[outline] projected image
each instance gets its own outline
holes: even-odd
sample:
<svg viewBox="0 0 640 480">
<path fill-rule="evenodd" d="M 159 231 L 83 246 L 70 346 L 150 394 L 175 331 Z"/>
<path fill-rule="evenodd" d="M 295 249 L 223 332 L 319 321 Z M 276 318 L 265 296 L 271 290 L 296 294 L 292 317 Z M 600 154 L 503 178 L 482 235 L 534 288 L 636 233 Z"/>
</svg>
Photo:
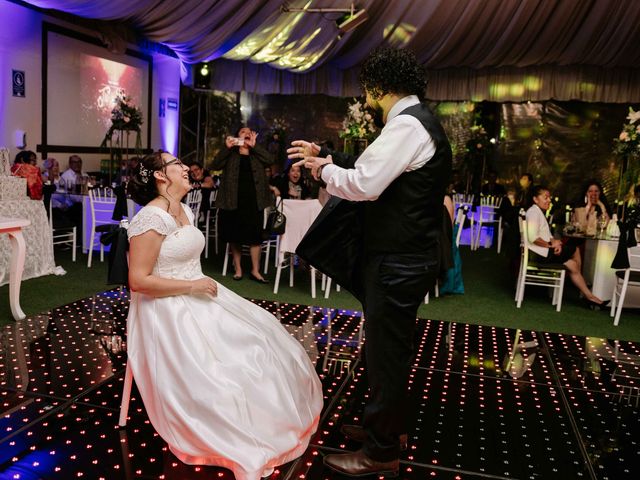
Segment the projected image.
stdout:
<svg viewBox="0 0 640 480">
<path fill-rule="evenodd" d="M 141 144 L 147 146 L 147 127 L 149 119 L 149 80 L 152 66 L 148 59 L 129 54 L 115 54 L 100 46 L 77 39 L 61 33 L 48 31 L 46 118 L 47 124 L 47 137 L 42 139 L 49 145 L 84 147 L 99 147 L 111 126 L 111 112 L 116 105 L 115 98 L 127 95 L 130 103 L 141 111 L 144 122 L 141 133 Z"/>
<path fill-rule="evenodd" d="M 142 72 L 138 69 L 132 66 L 98 57 L 82 54 L 81 58 L 82 72 L 88 76 L 81 84 L 81 90 L 80 94 L 82 107 L 82 123 L 90 128 L 97 126 L 106 132 L 111 125 L 111 112 L 115 105 L 116 98 L 126 95 L 131 98 L 131 103 L 136 106 L 141 106 L 141 95 L 143 83 Z"/>
</svg>

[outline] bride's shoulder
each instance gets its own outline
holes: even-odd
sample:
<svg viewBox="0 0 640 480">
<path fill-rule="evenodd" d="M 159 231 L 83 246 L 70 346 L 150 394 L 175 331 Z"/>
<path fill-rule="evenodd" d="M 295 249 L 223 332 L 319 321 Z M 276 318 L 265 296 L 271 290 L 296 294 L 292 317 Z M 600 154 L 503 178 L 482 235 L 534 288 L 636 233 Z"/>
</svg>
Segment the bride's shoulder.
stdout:
<svg viewBox="0 0 640 480">
<path fill-rule="evenodd" d="M 127 233 L 129 238 L 138 235 L 140 235 L 150 230 L 154 230 L 162 235 L 168 235 L 172 231 L 174 226 L 171 217 L 159 207 L 152 205 L 147 205 L 140 210 L 133 218 L 130 223 Z"/>
</svg>

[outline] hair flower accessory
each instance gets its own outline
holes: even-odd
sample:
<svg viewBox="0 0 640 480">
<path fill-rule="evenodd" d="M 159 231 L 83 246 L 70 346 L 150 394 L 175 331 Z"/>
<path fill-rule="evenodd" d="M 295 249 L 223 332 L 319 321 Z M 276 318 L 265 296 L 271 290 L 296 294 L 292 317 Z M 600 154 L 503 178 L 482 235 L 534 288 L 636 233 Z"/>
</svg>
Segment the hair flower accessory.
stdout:
<svg viewBox="0 0 640 480">
<path fill-rule="evenodd" d="M 144 184 L 147 184 L 151 176 L 151 170 L 147 168 L 141 163 L 140 162 L 139 172 L 141 179 Z"/>
</svg>

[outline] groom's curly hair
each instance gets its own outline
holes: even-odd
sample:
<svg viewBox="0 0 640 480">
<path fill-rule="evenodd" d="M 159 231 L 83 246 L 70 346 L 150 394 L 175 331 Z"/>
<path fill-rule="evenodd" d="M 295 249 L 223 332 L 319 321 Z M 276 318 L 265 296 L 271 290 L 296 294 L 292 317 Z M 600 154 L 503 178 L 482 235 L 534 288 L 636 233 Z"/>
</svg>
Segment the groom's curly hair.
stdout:
<svg viewBox="0 0 640 480">
<path fill-rule="evenodd" d="M 416 95 L 423 100 L 427 83 L 426 70 L 418 61 L 414 53 L 406 49 L 397 49 L 385 47 L 381 47 L 373 50 L 365 60 L 361 68 L 359 79 L 362 88 L 376 99 L 381 97 L 388 93 L 411 95 Z"/>
</svg>

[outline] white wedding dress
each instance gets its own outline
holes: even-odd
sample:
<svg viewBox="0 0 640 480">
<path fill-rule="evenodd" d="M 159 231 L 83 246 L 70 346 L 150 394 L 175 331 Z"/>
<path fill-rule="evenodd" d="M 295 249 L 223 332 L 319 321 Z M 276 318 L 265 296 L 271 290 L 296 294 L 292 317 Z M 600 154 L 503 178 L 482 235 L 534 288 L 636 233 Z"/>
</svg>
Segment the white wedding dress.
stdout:
<svg viewBox="0 0 640 480">
<path fill-rule="evenodd" d="M 311 435 L 316 431 L 323 401 L 321 384 L 303 347 L 287 332 L 276 318 L 265 310 L 218 284 L 218 297 L 181 295 L 158 298 L 132 292 L 128 322 L 128 360 L 151 423 L 179 459 L 188 464 L 221 466 L 232 470 L 237 480 L 256 480 L 269 474 L 273 468 L 298 457 L 306 450 Z M 200 265 L 200 255 L 204 245 L 204 235 L 193 225 L 179 227 L 167 212 L 155 206 L 146 206 L 133 218 L 128 231 L 129 238 L 152 229 L 165 236 L 153 273 L 160 277 L 191 280 L 203 277 Z M 192 210 L 183 205 L 189 218 L 193 220 Z"/>
</svg>

